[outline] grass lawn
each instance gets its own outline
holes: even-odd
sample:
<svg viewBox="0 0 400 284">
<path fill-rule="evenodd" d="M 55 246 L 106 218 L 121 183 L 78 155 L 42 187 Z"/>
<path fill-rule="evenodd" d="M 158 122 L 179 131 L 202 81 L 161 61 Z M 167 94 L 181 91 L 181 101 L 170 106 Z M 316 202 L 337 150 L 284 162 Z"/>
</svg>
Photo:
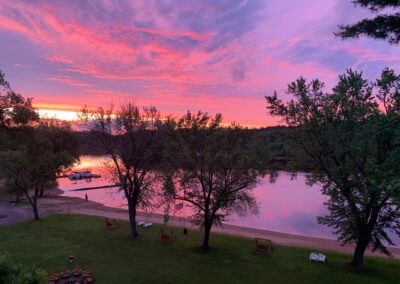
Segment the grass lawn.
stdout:
<svg viewBox="0 0 400 284">
<path fill-rule="evenodd" d="M 201 233 L 189 230 L 189 236 L 184 236 L 181 229 L 174 229 L 178 240 L 171 244 L 162 244 L 157 238 L 160 227 L 157 226 L 149 229 L 139 229 L 140 237 L 136 240 L 128 239 L 128 223 L 121 221 L 119 231 L 105 231 L 101 229 L 102 218 L 77 215 L 60 215 L 45 218 L 37 222 L 31 221 L 0 228 L 0 251 L 7 251 L 21 263 L 30 264 L 34 263 L 49 272 L 65 268 L 71 268 L 68 262 L 68 255 L 73 254 L 76 259 L 74 264 L 91 270 L 95 273 L 98 283 L 208 283 L 353 283 L 400 283 L 400 261 L 380 258 L 366 258 L 366 268 L 360 272 L 349 267 L 351 255 L 327 252 L 328 264 L 314 264 L 308 262 L 308 249 L 283 247 L 275 245 L 273 256 L 254 255 L 252 252 L 254 244 L 253 240 L 219 234 L 211 234 L 211 245 L 216 248 L 205 254 L 197 250 L 201 240 Z"/>
</svg>

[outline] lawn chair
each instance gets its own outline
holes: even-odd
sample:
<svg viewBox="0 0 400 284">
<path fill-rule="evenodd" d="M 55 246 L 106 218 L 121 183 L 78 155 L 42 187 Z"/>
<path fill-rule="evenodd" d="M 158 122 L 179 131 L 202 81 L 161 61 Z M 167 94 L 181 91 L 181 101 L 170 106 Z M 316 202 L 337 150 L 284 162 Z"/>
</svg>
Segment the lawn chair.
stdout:
<svg viewBox="0 0 400 284">
<path fill-rule="evenodd" d="M 327 260 L 326 256 L 324 254 L 315 252 L 311 252 L 309 256 L 309 260 L 312 262 L 314 262 L 325 263 Z"/>
<path fill-rule="evenodd" d="M 263 254 L 267 255 L 272 254 L 273 250 L 272 244 L 271 240 L 259 238 L 255 238 L 255 248 L 254 252 L 259 254 Z"/>
<path fill-rule="evenodd" d="M 145 223 L 144 225 L 143 223 L 143 228 L 148 228 L 152 226 L 154 224 L 150 223 Z"/>
<path fill-rule="evenodd" d="M 138 226 L 142 226 L 146 223 L 143 221 L 138 221 L 137 224 Z"/>
<path fill-rule="evenodd" d="M 161 228 L 160 231 L 159 236 L 161 241 L 166 243 L 170 243 L 177 239 L 172 229 Z"/>
<path fill-rule="evenodd" d="M 104 221 L 103 225 L 103 229 L 114 230 L 114 229 L 118 229 L 119 227 L 119 226 L 116 220 L 114 219 L 105 218 Z"/>
</svg>

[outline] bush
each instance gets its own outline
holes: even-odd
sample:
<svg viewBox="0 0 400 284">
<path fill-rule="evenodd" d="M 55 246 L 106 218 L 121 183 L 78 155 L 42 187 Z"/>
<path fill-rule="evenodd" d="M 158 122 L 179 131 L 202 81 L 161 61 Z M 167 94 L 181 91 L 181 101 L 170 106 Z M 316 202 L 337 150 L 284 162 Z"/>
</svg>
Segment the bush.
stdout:
<svg viewBox="0 0 400 284">
<path fill-rule="evenodd" d="M 2 253 L 0 256 L 0 284 L 40 284 L 45 283 L 46 275 L 45 271 L 33 265 L 29 267 L 24 267 L 20 264 L 15 262 L 8 253 Z"/>
</svg>

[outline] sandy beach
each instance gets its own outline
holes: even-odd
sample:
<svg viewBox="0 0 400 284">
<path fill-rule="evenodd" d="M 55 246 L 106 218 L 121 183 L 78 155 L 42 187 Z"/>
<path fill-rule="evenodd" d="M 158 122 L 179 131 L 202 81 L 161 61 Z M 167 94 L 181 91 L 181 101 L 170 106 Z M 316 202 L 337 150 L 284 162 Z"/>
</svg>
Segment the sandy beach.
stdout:
<svg viewBox="0 0 400 284">
<path fill-rule="evenodd" d="M 274 243 L 287 246 L 298 247 L 304 247 L 313 250 L 323 249 L 352 254 L 354 249 L 352 245 L 341 246 L 337 241 L 333 240 L 296 235 L 264 230 L 225 224 L 223 227 L 213 227 L 213 232 L 228 234 L 251 238 L 264 238 L 269 239 Z M 128 220 L 128 214 L 127 210 L 108 207 L 92 201 L 86 201 L 79 198 L 59 196 L 59 192 L 53 192 L 54 195 L 39 199 L 39 212 L 42 217 L 57 214 L 78 214 L 98 216 L 113 218 L 121 220 Z M 32 219 L 32 211 L 29 204 L 15 206 L 8 202 L 0 202 L 0 226 L 4 226 L 15 223 Z M 139 213 L 137 219 L 149 222 L 158 223 L 163 223 L 163 217 L 158 214 Z M 183 222 L 182 218 L 171 217 L 168 224 L 177 227 L 183 227 Z M 400 248 L 390 248 L 394 259 L 400 259 Z M 365 254 L 375 256 L 388 257 L 380 253 L 369 250 Z M 186 227 L 191 229 L 198 230 L 199 228 L 194 226 L 188 221 L 186 221 Z"/>
</svg>

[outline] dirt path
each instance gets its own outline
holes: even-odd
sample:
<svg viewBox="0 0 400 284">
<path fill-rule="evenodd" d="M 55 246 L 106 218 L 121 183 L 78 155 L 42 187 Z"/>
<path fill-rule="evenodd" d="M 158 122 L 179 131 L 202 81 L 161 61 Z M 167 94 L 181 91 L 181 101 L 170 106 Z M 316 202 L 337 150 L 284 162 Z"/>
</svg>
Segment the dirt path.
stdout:
<svg viewBox="0 0 400 284">
<path fill-rule="evenodd" d="M 280 233 L 266 230 L 256 229 L 231 225 L 225 225 L 222 227 L 214 227 L 212 231 L 221 233 L 253 238 L 259 237 L 269 239 L 278 244 L 295 247 L 305 247 L 311 250 L 324 249 L 347 253 L 352 253 L 355 246 L 341 246 L 337 241 L 333 240 Z M 107 207 L 92 201 L 86 201 L 79 198 L 75 198 L 59 196 L 53 196 L 46 198 L 39 199 L 39 205 L 41 216 L 56 214 L 78 214 L 100 216 L 124 220 L 128 220 L 128 215 L 127 210 Z M 0 226 L 4 226 L 10 224 L 32 219 L 32 212 L 29 205 L 16 207 L 11 204 L 2 202 L 0 205 Z M 156 223 L 163 223 L 163 217 L 158 214 L 152 214 L 149 216 L 143 213 L 138 213 L 138 220 Z M 183 218 L 171 217 L 169 222 L 170 226 L 183 227 Z M 392 248 L 390 249 L 395 259 L 400 259 L 400 248 Z M 369 250 L 365 253 L 368 255 L 387 257 L 380 253 Z M 186 227 L 193 229 L 199 229 L 186 221 Z"/>
</svg>

